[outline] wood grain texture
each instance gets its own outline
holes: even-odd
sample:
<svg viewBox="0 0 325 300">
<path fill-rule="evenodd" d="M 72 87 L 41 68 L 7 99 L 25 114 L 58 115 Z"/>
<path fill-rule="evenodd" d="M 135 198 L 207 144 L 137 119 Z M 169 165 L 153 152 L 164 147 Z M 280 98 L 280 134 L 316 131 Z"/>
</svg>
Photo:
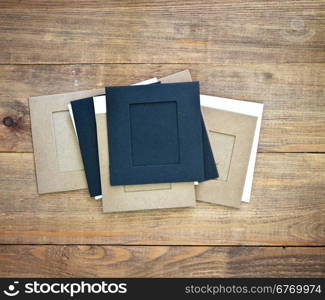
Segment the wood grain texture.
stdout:
<svg viewBox="0 0 325 300">
<path fill-rule="evenodd" d="M 2 153 L 0 157 L 0 209 L 1 213 L 0 234 L 0 243 L 19 244 L 114 244 L 167 245 L 325 245 L 325 185 L 325 174 L 324 170 L 325 154 L 292 154 L 262 153 L 258 155 L 251 203 L 245 204 L 238 210 L 200 202 L 193 208 L 144 211 L 128 213 L 103 214 L 100 201 L 96 201 L 87 196 L 87 191 L 83 190 L 72 192 L 37 195 L 32 154 Z"/>
<path fill-rule="evenodd" d="M 47 246 L 0 246 L 0 277 L 122 277 L 318 277 L 325 276 L 325 248 L 311 248 L 301 247 L 297 248 L 267 247 L 202 247 L 136 246 Z"/>
<path fill-rule="evenodd" d="M 6 64 L 93 63 L 226 63 L 298 63 L 325 62 L 325 26 L 324 21 L 325 10 L 323 1 L 270 1 L 266 0 L 244 1 L 235 0 L 223 1 L 163 1 L 80 1 L 53 1 L 0 1 L 0 39 L 2 47 L 0 54 L 0 63 Z"/>
<path fill-rule="evenodd" d="M 188 68 L 191 72 L 194 79 L 200 81 L 202 93 L 224 97 L 261 102 L 265 104 L 259 148 L 259 152 L 325 152 L 325 64 L 260 64 L 256 65 L 246 64 L 242 65 L 216 64 L 205 65 L 199 64 L 170 65 L 150 64 L 93 64 L 89 65 L 42 65 L 32 66 L 4 65 L 0 66 L 0 139 L 0 152 L 31 152 L 32 148 L 28 102 L 28 96 L 35 96 L 97 88 L 107 85 L 121 85 L 130 84 L 154 76 L 161 77 Z M 5 120 L 12 122 L 5 127 Z"/>
</svg>

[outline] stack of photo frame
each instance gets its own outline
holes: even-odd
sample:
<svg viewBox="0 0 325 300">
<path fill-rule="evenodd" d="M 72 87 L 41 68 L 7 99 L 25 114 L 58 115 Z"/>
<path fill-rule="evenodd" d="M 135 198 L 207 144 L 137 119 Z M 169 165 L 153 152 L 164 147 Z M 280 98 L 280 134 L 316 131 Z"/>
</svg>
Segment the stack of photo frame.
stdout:
<svg viewBox="0 0 325 300">
<path fill-rule="evenodd" d="M 252 186 L 263 108 L 263 104 L 251 102 L 200 95 L 199 82 L 192 81 L 190 71 L 186 70 L 159 79 L 154 78 L 129 86 L 118 86 L 61 94 L 33 97 L 29 100 L 38 191 L 40 194 L 67 191 L 87 188 L 91 197 L 102 201 L 103 211 L 108 213 L 115 212 L 195 206 L 197 200 L 232 207 L 239 208 L 242 202 L 249 202 Z"/>
</svg>

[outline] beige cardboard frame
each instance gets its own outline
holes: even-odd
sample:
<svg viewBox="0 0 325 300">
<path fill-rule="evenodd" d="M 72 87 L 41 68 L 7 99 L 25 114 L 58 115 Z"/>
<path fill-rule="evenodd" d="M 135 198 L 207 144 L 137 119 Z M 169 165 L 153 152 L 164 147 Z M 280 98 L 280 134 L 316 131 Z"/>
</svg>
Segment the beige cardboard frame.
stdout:
<svg viewBox="0 0 325 300">
<path fill-rule="evenodd" d="M 70 101 L 99 95 L 105 93 L 105 88 L 82 91 L 69 93 L 49 95 L 45 96 L 30 97 L 29 101 L 33 144 L 38 191 L 40 194 L 45 193 L 68 191 L 87 188 L 87 184 L 85 176 L 78 143 L 68 110 L 68 105 Z M 59 113 L 58 117 L 53 117 L 54 113 Z M 63 169 L 66 165 L 71 167 Z"/>
<path fill-rule="evenodd" d="M 211 146 L 218 169 L 220 177 L 218 179 L 201 182 L 196 188 L 196 196 L 197 200 L 233 207 L 240 207 L 248 167 L 257 121 L 257 117 L 201 106 L 204 120 L 207 128 Z M 213 139 L 218 139 L 217 142 Z"/>
<path fill-rule="evenodd" d="M 104 103 L 106 98 L 94 97 L 95 110 L 96 114 L 97 133 L 99 153 L 99 157 L 101 178 L 103 211 L 108 212 L 133 211 L 137 210 L 170 208 L 195 206 L 196 202 L 194 186 L 193 182 L 181 183 L 153 184 L 121 186 L 111 186 L 109 182 L 109 168 L 107 120 L 106 112 L 98 111 L 95 104 L 100 105 L 101 99 Z M 190 73 L 188 70 L 180 72 L 162 78 L 158 80 L 164 83 L 173 82 L 192 81 Z"/>
<path fill-rule="evenodd" d="M 259 139 L 261 127 L 262 119 L 264 104 L 260 103 L 233 99 L 212 96 L 204 95 L 200 95 L 201 106 L 206 106 L 212 108 L 235 112 L 242 114 L 254 116 L 258 117 L 254 137 L 246 177 L 243 193 L 241 201 L 246 203 L 250 202 L 250 198 L 252 189 L 254 173 L 255 166 Z"/>
</svg>

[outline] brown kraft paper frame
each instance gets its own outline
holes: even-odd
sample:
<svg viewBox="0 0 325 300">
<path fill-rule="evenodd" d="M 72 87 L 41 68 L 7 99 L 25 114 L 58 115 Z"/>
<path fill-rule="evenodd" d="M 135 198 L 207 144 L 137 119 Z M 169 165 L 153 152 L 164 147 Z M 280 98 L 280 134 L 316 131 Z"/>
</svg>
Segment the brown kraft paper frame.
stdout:
<svg viewBox="0 0 325 300">
<path fill-rule="evenodd" d="M 46 193 L 67 191 L 87 188 L 87 184 L 86 180 L 78 142 L 68 110 L 68 105 L 71 101 L 103 94 L 105 93 L 105 88 L 90 90 L 68 93 L 51 95 L 32 97 L 29 98 L 34 155 L 38 190 L 40 194 Z"/>
<path fill-rule="evenodd" d="M 111 186 L 109 183 L 109 166 L 108 145 L 107 128 L 106 113 L 96 114 L 97 131 L 99 154 L 100 168 L 101 178 L 103 211 L 107 213 L 111 212 L 128 211 L 151 209 L 157 209 L 183 207 L 189 207 L 196 205 L 194 185 L 193 182 L 135 185 L 121 186 Z M 159 79 L 158 80 L 163 83 L 192 81 L 189 71 L 185 70 Z"/>
<path fill-rule="evenodd" d="M 220 176 L 218 179 L 201 182 L 196 188 L 196 200 L 207 202 L 238 208 L 240 207 L 242 195 L 246 177 L 247 169 L 257 121 L 257 117 L 201 106 L 204 120 L 207 128 L 211 146 Z"/>
</svg>

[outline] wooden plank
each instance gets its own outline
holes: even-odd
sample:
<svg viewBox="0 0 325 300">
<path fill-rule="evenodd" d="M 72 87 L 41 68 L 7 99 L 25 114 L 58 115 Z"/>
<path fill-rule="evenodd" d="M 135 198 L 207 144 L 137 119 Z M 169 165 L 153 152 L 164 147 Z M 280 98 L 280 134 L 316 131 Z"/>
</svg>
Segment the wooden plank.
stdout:
<svg viewBox="0 0 325 300">
<path fill-rule="evenodd" d="M 224 97 L 261 102 L 265 105 L 259 149 L 260 152 L 325 152 L 325 108 L 324 104 L 325 92 L 325 64 L 259 64 L 255 65 L 247 64 L 238 65 L 222 64 L 186 64 L 182 65 L 172 64 L 167 65 L 153 64 L 92 64 L 88 65 L 54 65 L 20 66 L 4 65 L 0 66 L 0 137 L 1 141 L 0 146 L 0 152 L 32 152 L 32 147 L 28 104 L 27 97 L 32 96 L 50 94 L 89 89 L 111 85 L 129 84 L 155 76 L 159 77 L 188 68 L 195 80 L 200 80 L 202 93 Z"/>
<path fill-rule="evenodd" d="M 325 40 L 324 19 L 325 9 L 322 1 L 270 1 L 266 0 L 244 1 L 233 0 L 225 1 L 180 1 L 174 2 L 148 1 L 81 1 L 41 1 L 0 1 L 0 38 L 1 42 L 0 63 L 6 64 L 65 63 L 185 63 L 213 63 L 217 62 L 230 63 L 291 63 L 324 62 L 325 56 L 324 46 Z"/>
<path fill-rule="evenodd" d="M 122 278 L 129 277 L 321 277 L 325 276 L 325 248 L 291 247 L 286 248 L 278 247 L 215 247 L 143 246 L 55 246 L 48 245 L 44 246 L 0 246 L 0 277 L 118 277 Z"/>
<path fill-rule="evenodd" d="M 42 0 L 1 0 L 1 8 L 18 9 L 49 9 L 53 10 L 74 9 L 86 10 L 91 9 L 110 9 L 116 7 L 122 8 L 131 7 L 133 8 L 138 7 L 144 9 L 152 7 L 163 7 L 167 8 L 178 7 L 183 8 L 187 6 L 190 6 L 198 8 L 203 7 L 207 8 L 214 6 L 222 5 L 221 8 L 228 9 L 227 5 L 224 4 L 225 0 L 197 0 L 177 1 L 166 0 L 163 4 L 158 0 L 150 0 L 152 1 L 144 0 L 140 1 L 128 0 L 121 1 L 103 0 L 49 0 L 45 2 Z M 261 8 L 265 7 L 270 8 L 278 8 L 278 1 L 249 0 L 245 2 L 238 0 L 230 0 L 228 6 L 231 4 L 237 4 L 236 8 L 240 9 L 252 7 Z M 298 7 L 302 5 L 313 8 L 313 4 L 316 5 L 323 3 L 321 0 L 316 1 L 312 0 L 296 0 L 294 4 L 289 0 L 283 0 L 281 3 L 283 7 L 289 8 Z"/>
<path fill-rule="evenodd" d="M 262 153 L 258 155 L 251 203 L 242 205 L 239 210 L 199 202 L 195 208 L 145 211 L 126 213 L 103 214 L 101 210 L 101 202 L 88 197 L 85 190 L 72 192 L 37 195 L 32 154 L 0 153 L 0 209 L 1 213 L 0 232 L 0 244 L 89 244 L 188 245 L 291 245 L 299 246 L 316 245 L 325 245 L 325 184 L 325 154 L 296 154 Z"/>
</svg>

